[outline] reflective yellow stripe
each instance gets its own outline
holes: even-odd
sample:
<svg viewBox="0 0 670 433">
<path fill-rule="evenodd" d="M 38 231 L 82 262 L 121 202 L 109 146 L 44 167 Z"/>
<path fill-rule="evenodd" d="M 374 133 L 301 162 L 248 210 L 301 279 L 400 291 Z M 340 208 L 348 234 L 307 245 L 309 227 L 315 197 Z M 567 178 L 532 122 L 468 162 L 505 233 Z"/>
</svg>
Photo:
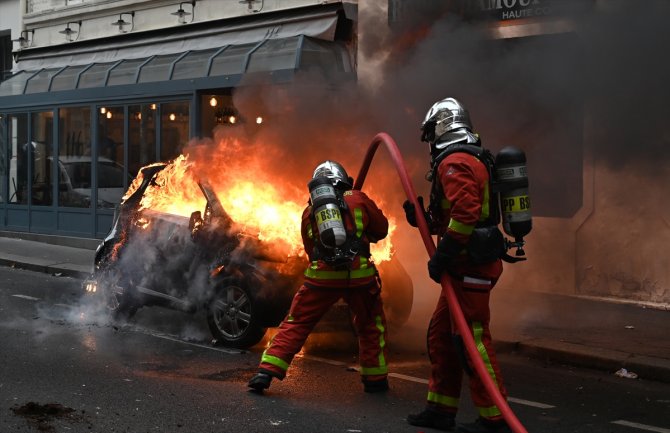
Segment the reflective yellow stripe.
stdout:
<svg viewBox="0 0 670 433">
<path fill-rule="evenodd" d="M 329 279 L 327 280 L 358 278 L 370 277 L 375 275 L 375 268 L 373 267 L 351 270 L 333 271 L 317 270 L 310 267 L 305 270 L 304 275 L 307 277 L 315 279 Z"/>
<path fill-rule="evenodd" d="M 439 394 L 434 392 L 428 392 L 427 401 L 430 402 L 439 404 L 453 408 L 458 408 L 459 404 L 459 398 L 456 398 Z"/>
<path fill-rule="evenodd" d="M 307 228 L 307 234 L 308 238 L 312 239 L 314 237 L 313 234 L 312 227 L 310 223 Z"/>
<path fill-rule="evenodd" d="M 288 369 L 289 365 L 288 363 L 281 359 L 277 357 L 269 355 L 268 356 L 264 350 L 262 357 L 261 358 L 261 363 L 267 363 L 278 367 L 285 371 Z"/>
<path fill-rule="evenodd" d="M 494 383 L 498 386 L 496 377 L 490 358 L 482 340 L 483 328 L 481 322 L 476 321 L 472 323 L 473 338 L 478 351 L 483 361 L 488 373 L 492 379 Z M 497 406 L 492 406 L 490 407 L 479 407 L 477 408 L 481 416 L 486 417 L 491 417 L 501 415 L 501 413 Z"/>
<path fill-rule="evenodd" d="M 490 210 L 489 206 L 490 204 L 489 186 L 488 181 L 484 189 L 484 196 L 481 210 L 481 214 L 479 219 L 480 221 L 484 221 L 488 218 L 490 214 Z"/>
<path fill-rule="evenodd" d="M 466 235 L 470 235 L 474 229 L 475 225 L 469 225 L 459 222 L 452 218 L 449 223 L 448 227 L 449 229 L 458 233 Z"/>
<path fill-rule="evenodd" d="M 386 366 L 382 366 L 380 367 L 371 367 L 365 368 L 367 367 L 361 367 L 360 371 L 361 375 L 369 376 L 370 375 L 384 375 L 388 373 L 388 370 Z"/>
<path fill-rule="evenodd" d="M 362 236 L 363 230 L 363 213 L 361 209 L 359 208 L 355 208 L 354 210 L 356 230 L 356 237 L 359 238 Z"/>
<path fill-rule="evenodd" d="M 487 418 L 489 418 L 502 415 L 501 414 L 501 413 L 497 406 L 494 406 L 490 407 L 477 407 L 478 413 L 479 411 L 480 416 Z"/>
<path fill-rule="evenodd" d="M 387 364 L 384 355 L 384 349 L 386 344 L 385 341 L 385 328 L 381 316 L 377 315 L 375 319 L 376 321 L 376 326 L 380 333 L 379 341 L 379 345 L 380 351 L 378 358 L 379 366 L 385 370 L 387 370 Z"/>
</svg>

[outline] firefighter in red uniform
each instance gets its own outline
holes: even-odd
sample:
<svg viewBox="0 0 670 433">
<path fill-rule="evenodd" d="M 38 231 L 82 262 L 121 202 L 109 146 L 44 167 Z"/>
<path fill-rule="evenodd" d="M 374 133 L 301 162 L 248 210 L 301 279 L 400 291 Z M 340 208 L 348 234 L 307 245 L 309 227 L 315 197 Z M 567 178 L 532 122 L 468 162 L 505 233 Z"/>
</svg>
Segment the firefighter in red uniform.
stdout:
<svg viewBox="0 0 670 433">
<path fill-rule="evenodd" d="M 262 354 L 258 373 L 249 381 L 248 386 L 258 393 L 269 387 L 273 378 L 283 379 L 294 355 L 300 351 L 311 331 L 332 305 L 343 297 L 353 314 L 353 321 L 359 340 L 359 356 L 361 377 L 365 392 L 383 392 L 388 389 L 387 372 L 386 325 L 377 271 L 370 257 L 369 245 L 386 237 L 388 232 L 388 220 L 374 202 L 362 191 L 352 189 L 353 180 L 339 163 L 326 160 L 315 169 L 310 187 L 310 202 L 302 216 L 301 232 L 305 250 L 311 262 L 304 273 L 304 282 L 294 297 L 288 314 L 281 324 L 269 347 Z M 320 208 L 315 197 L 323 190 L 333 192 L 331 201 Z M 338 242 L 333 237 L 333 222 L 341 221 Z M 319 184 L 312 190 L 312 183 Z"/>
<path fill-rule="evenodd" d="M 490 182 L 493 160 L 490 153 L 481 147 L 478 135 L 473 133 L 468 111 L 455 98 L 446 98 L 436 103 L 430 108 L 422 125 L 422 141 L 429 142 L 431 155 L 431 198 L 428 210 L 424 213 L 433 233 L 439 236 L 436 252 L 428 262 L 429 276 L 438 283 L 444 273 L 448 275 L 487 370 L 503 396 L 507 398 L 501 374 L 492 345 L 489 327 L 490 316 L 489 303 L 490 293 L 502 272 L 501 257 L 506 250 L 502 234 L 498 229 L 499 215 Z M 422 412 L 407 416 L 408 424 L 448 431 L 473 432 L 508 432 L 509 428 L 501 416 L 501 412 L 489 396 L 480 378 L 473 372 L 461 339 L 451 317 L 444 289 L 440 295 L 428 329 L 428 346 L 431 368 L 426 406 Z M 463 371 L 468 372 L 471 397 L 479 413 L 478 419 L 472 424 L 455 424 L 455 417 L 458 410 Z M 415 208 L 407 200 L 404 205 L 409 223 L 416 226 Z"/>
</svg>

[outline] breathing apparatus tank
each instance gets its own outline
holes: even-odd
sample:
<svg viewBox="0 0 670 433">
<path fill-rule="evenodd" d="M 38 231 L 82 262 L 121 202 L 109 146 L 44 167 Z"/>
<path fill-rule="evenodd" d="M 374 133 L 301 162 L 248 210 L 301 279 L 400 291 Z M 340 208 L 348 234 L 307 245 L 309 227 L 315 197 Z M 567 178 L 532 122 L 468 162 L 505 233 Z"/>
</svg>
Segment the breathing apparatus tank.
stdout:
<svg viewBox="0 0 670 433">
<path fill-rule="evenodd" d="M 347 236 L 342 217 L 336 192 L 331 180 L 326 177 L 316 177 L 308 183 L 313 212 L 317 225 L 321 242 L 326 248 L 334 248 L 342 246 L 345 243 Z"/>
<path fill-rule="evenodd" d="M 517 246 L 516 256 L 525 256 L 523 249 L 524 242 L 523 237 L 530 233 L 532 226 L 532 220 L 530 208 L 529 185 L 527 174 L 526 157 L 524 151 L 512 146 L 504 147 L 496 156 L 495 165 L 500 201 L 503 228 L 506 234 L 515 238 L 510 246 Z"/>
</svg>

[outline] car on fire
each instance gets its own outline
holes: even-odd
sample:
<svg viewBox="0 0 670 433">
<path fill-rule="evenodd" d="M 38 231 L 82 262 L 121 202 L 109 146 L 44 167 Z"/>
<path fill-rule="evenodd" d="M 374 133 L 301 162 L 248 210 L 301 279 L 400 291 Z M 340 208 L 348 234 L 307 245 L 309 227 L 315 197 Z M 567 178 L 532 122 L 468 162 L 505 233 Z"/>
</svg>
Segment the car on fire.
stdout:
<svg viewBox="0 0 670 433">
<path fill-rule="evenodd" d="M 301 283 L 307 259 L 299 255 L 291 255 L 264 243 L 241 227 L 229 216 L 211 185 L 200 179 L 198 185 L 206 202 L 204 210 L 194 210 L 190 218 L 141 207 L 140 203 L 148 188 L 161 188 L 155 178 L 169 164 L 158 163 L 143 167 L 116 210 L 112 227 L 96 250 L 93 273 L 83 284 L 85 292 L 90 298 L 101 302 L 115 321 L 129 320 L 141 307 L 158 306 L 191 313 L 204 311 L 209 329 L 216 344 L 237 348 L 247 348 L 261 342 L 268 328 L 278 326 L 287 313 L 293 296 Z M 383 294 L 389 326 L 401 326 L 407 320 L 412 306 L 413 288 L 411 279 L 397 259 L 377 265 L 384 283 Z"/>
</svg>

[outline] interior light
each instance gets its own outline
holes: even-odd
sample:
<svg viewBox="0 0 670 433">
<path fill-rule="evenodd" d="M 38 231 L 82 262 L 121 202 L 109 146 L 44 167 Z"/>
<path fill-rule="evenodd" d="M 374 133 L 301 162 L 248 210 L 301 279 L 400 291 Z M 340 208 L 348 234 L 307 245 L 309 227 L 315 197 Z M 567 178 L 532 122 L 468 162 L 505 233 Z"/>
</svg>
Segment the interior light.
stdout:
<svg viewBox="0 0 670 433">
<path fill-rule="evenodd" d="M 112 112 L 110 111 L 109 110 L 106 114 L 107 119 L 111 119 L 112 117 Z"/>
<path fill-rule="evenodd" d="M 106 111 L 106 107 L 101 107 L 100 109 L 100 113 L 103 114 L 105 114 L 107 110 Z"/>
<path fill-rule="evenodd" d="M 171 121 L 175 121 L 176 119 L 176 115 L 174 113 L 170 113 L 169 118 Z"/>
<path fill-rule="evenodd" d="M 217 106 L 218 102 L 216 98 L 214 97 L 213 97 L 209 100 L 210 106 L 214 107 Z"/>
<path fill-rule="evenodd" d="M 137 112 L 135 116 L 136 120 L 140 120 L 142 119 L 142 115 L 141 112 Z"/>
<path fill-rule="evenodd" d="M 151 109 L 154 110 L 157 108 L 156 104 L 154 103 L 153 102 L 150 106 Z"/>
<path fill-rule="evenodd" d="M 237 120 L 236 116 L 232 115 L 228 117 L 228 119 L 229 123 L 234 124 L 235 124 Z"/>
<path fill-rule="evenodd" d="M 259 115 L 256 119 L 256 123 L 259 125 L 263 123 L 263 118 L 260 116 Z"/>
</svg>

